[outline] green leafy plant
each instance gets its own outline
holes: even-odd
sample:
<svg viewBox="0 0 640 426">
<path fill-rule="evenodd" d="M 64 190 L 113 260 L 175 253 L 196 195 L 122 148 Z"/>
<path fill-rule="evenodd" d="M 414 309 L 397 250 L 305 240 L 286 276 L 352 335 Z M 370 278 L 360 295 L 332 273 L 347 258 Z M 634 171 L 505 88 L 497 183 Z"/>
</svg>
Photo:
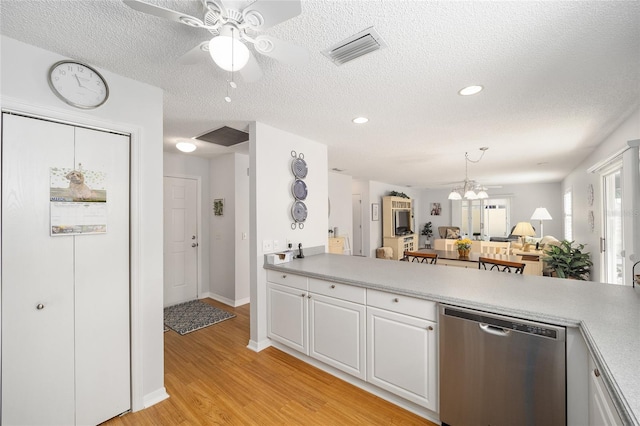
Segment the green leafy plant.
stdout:
<svg viewBox="0 0 640 426">
<path fill-rule="evenodd" d="M 433 234 L 432 227 L 432 222 L 426 222 L 420 234 L 426 236 L 426 238 L 430 238 Z"/>
<path fill-rule="evenodd" d="M 546 255 L 543 259 L 549 269 L 554 270 L 558 278 L 571 278 L 581 280 L 589 280 L 590 268 L 594 265 L 590 258 L 590 253 L 583 252 L 585 245 L 581 243 L 574 247 L 574 241 L 570 242 L 565 240 L 558 245 L 554 245 L 548 246 L 545 250 Z"/>
<path fill-rule="evenodd" d="M 395 196 L 405 198 L 410 198 L 408 195 L 402 192 L 392 191 L 390 191 L 389 194 L 391 196 Z"/>
</svg>

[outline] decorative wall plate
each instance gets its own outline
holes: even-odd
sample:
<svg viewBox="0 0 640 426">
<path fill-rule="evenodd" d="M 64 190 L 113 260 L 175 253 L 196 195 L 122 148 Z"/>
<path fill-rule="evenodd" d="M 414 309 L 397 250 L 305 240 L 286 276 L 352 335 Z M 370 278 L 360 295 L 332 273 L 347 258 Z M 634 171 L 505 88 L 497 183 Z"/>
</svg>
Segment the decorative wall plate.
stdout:
<svg viewBox="0 0 640 426">
<path fill-rule="evenodd" d="M 301 179 L 296 179 L 292 185 L 292 193 L 294 197 L 298 200 L 305 200 L 307 196 L 308 193 L 307 186 L 304 181 L 300 180 Z"/>
<path fill-rule="evenodd" d="M 295 222 L 303 222 L 306 220 L 307 216 L 307 208 L 304 202 L 300 201 L 295 201 L 291 209 L 291 213 L 293 218 Z"/>
<path fill-rule="evenodd" d="M 587 199 L 588 205 L 589 207 L 593 206 L 594 198 L 594 188 L 592 184 L 589 184 L 587 188 Z"/>
<path fill-rule="evenodd" d="M 307 175 L 308 171 L 307 164 L 303 158 L 295 158 L 292 162 L 291 166 L 294 176 L 299 179 L 304 179 Z"/>
</svg>

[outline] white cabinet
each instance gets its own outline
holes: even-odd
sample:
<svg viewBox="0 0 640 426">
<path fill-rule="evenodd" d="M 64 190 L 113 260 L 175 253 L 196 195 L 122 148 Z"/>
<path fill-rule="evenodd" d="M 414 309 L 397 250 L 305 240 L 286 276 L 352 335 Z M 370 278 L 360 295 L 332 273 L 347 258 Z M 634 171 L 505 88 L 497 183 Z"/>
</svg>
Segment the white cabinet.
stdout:
<svg viewBox="0 0 640 426">
<path fill-rule="evenodd" d="M 268 320 L 268 328 L 267 332 L 269 337 L 294 349 L 308 355 L 308 341 L 307 312 L 308 308 L 307 297 L 307 291 L 291 287 L 276 284 L 269 282 L 267 286 Z"/>
<path fill-rule="evenodd" d="M 604 426 L 623 425 L 622 421 L 604 384 L 599 371 L 595 364 L 593 358 L 589 357 L 589 425 L 594 426 Z"/>
<path fill-rule="evenodd" d="M 435 319 L 435 303 L 423 300 L 376 291 L 368 289 L 367 326 L 367 381 L 417 404 L 437 412 L 437 391 L 438 387 L 437 374 L 437 323 L 429 319 Z M 394 310 L 381 309 L 370 306 L 377 303 Z M 407 307 L 406 314 L 402 313 L 403 305 Z M 423 317 L 412 316 L 407 313 L 416 314 Z M 423 309 L 418 308 L 423 305 Z"/>
<path fill-rule="evenodd" d="M 364 305 L 329 297 L 314 293 L 310 293 L 309 303 L 309 355 L 327 364 L 364 380 L 366 375 L 365 364 L 365 309 Z"/>
</svg>

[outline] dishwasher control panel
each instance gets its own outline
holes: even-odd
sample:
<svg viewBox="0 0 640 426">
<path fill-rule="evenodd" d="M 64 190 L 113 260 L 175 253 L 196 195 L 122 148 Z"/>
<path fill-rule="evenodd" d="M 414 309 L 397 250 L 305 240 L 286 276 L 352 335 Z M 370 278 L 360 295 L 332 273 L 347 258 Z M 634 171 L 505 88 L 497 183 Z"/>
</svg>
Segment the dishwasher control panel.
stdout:
<svg viewBox="0 0 640 426">
<path fill-rule="evenodd" d="M 558 339 L 558 333 L 557 328 L 546 327 L 539 323 L 530 323 L 526 321 L 521 322 L 514 318 L 504 319 L 492 314 L 490 315 L 484 315 L 480 312 L 472 312 L 448 308 L 444 308 L 444 315 L 450 316 L 486 324 L 490 326 L 536 335 L 553 339 Z"/>
</svg>

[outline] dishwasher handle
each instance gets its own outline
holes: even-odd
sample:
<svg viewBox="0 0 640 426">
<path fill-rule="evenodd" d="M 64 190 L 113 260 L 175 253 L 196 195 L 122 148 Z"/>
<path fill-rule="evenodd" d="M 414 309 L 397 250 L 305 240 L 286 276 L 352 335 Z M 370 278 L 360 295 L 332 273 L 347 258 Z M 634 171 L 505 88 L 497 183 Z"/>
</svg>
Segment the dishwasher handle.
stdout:
<svg viewBox="0 0 640 426">
<path fill-rule="evenodd" d="M 490 334 L 501 337 L 506 337 L 510 334 L 510 330 L 509 330 L 484 323 L 478 323 L 479 326 L 481 330 L 489 334 Z"/>
</svg>

